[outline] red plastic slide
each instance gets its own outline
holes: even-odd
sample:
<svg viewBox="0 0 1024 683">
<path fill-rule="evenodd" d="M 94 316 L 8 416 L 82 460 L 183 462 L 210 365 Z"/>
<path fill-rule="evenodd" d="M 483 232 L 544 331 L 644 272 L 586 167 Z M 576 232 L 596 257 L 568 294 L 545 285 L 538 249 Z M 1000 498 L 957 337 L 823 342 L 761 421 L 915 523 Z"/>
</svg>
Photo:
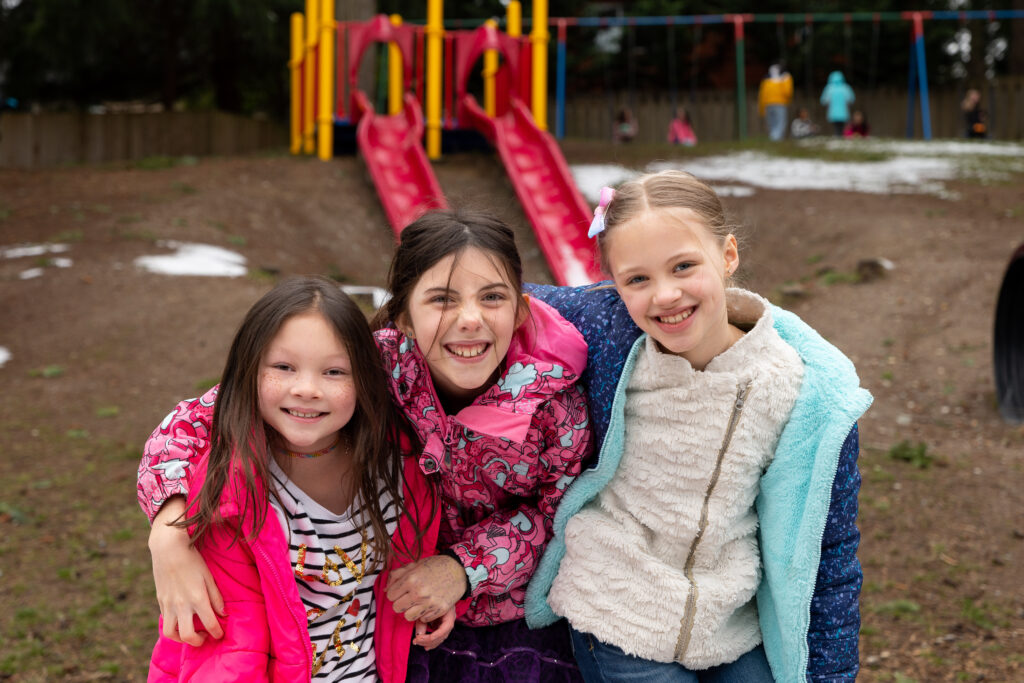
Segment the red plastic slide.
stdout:
<svg viewBox="0 0 1024 683">
<path fill-rule="evenodd" d="M 420 108 L 414 97 L 408 93 L 404 96 L 404 109 L 401 115 L 385 116 L 377 115 L 362 92 L 355 92 L 352 100 L 358 108 L 357 143 L 390 223 L 396 235 L 407 225 L 428 210 L 449 208 L 421 142 L 423 131 L 423 120 Z"/>
<path fill-rule="evenodd" d="M 462 123 L 483 133 L 496 148 L 512 182 L 521 204 L 534 229 L 537 239 L 557 284 L 575 286 L 592 283 L 603 279 L 595 260 L 595 244 L 586 234 L 593 214 L 577 188 L 562 154 L 552 136 L 537 127 L 532 117 L 520 100 L 512 98 L 509 110 L 503 115 L 492 118 L 486 115 L 470 94 L 462 100 Z"/>
<path fill-rule="evenodd" d="M 504 58 L 503 77 L 505 83 L 518 84 L 521 59 L 527 55 L 523 40 L 512 38 L 488 24 L 471 32 L 459 33 L 456 38 L 456 79 L 458 98 L 458 119 L 461 126 L 478 130 L 496 147 L 557 284 L 578 286 L 598 281 L 603 278 L 595 260 L 595 245 L 586 235 L 593 214 L 576 186 L 560 149 L 552 136 L 538 127 L 516 91 L 512 88 L 503 99 L 497 116 L 489 117 L 466 88 L 474 62 L 487 50 L 495 50 Z"/>
</svg>

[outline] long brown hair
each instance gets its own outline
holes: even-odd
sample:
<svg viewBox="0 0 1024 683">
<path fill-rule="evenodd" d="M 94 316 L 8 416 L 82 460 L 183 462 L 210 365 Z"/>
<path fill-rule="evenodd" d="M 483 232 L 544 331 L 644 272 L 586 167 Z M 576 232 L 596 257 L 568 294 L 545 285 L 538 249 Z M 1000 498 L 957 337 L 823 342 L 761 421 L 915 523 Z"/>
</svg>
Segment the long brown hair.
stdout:
<svg viewBox="0 0 1024 683">
<path fill-rule="evenodd" d="M 356 391 L 356 409 L 346 427 L 354 450 L 350 475 L 365 521 L 372 525 L 374 558 L 389 558 L 390 544 L 379 496 L 386 490 L 397 504 L 400 516 L 409 514 L 401 492 L 402 435 L 408 436 L 404 421 L 389 398 L 385 371 L 364 313 L 335 283 L 321 277 L 296 277 L 282 282 L 253 305 L 238 330 L 229 350 L 215 406 L 206 479 L 200 494 L 189 510 L 190 515 L 176 524 L 182 527 L 194 526 L 193 543 L 201 542 L 212 526 L 221 520 L 220 505 L 225 486 L 238 485 L 235 498 L 241 502 L 240 518 L 254 517 L 255 522 L 248 540 L 255 537 L 265 520 L 272 490 L 268 468 L 277 434 L 259 417 L 259 374 L 264 353 L 285 322 L 297 315 L 312 312 L 320 313 L 347 350 Z M 238 528 L 234 537 L 239 540 L 243 529 Z"/>
</svg>

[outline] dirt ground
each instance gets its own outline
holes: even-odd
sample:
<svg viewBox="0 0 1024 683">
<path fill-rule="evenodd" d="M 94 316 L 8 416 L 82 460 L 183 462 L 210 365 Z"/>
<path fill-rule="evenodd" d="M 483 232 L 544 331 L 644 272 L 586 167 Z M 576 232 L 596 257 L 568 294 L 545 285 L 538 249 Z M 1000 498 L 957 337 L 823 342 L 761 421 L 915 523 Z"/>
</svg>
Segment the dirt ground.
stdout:
<svg viewBox="0 0 1024 683">
<path fill-rule="evenodd" d="M 360 161 L 348 157 L 328 163 L 268 156 L 179 163 L 23 172 L 0 170 L 0 250 L 24 243 L 57 242 L 69 245 L 67 253 L 0 259 L 0 344 L 12 354 L 0 374 L 0 680 L 144 680 L 157 619 L 143 516 L 135 503 L 135 476 L 141 444 L 174 403 L 216 382 L 231 335 L 247 307 L 281 275 L 319 272 L 353 284 L 383 284 L 393 237 Z M 1024 193 L 1020 177 L 1001 184 L 953 183 L 959 201 L 924 196 L 758 190 L 752 197 L 724 199 L 728 209 L 747 230 L 740 271 L 749 286 L 795 311 L 851 357 L 876 402 L 861 422 L 861 560 L 863 567 L 862 681 L 1024 681 L 1024 592 L 1020 580 L 1024 549 L 1024 428 L 1003 423 L 996 410 L 991 355 L 994 304 L 1010 251 L 1024 240 Z M 455 155 L 436 166 L 441 185 L 453 201 L 490 207 L 517 227 L 530 281 L 550 282 L 543 260 L 496 156 L 484 153 Z M 245 255 L 250 275 L 236 278 L 178 277 L 142 272 L 132 264 L 137 256 L 167 252 L 160 239 L 219 245 Z M 577 143 L 565 147 L 570 161 L 622 161 L 634 165 L 678 152 L 659 148 L 615 148 Z M 892 274 L 869 282 L 853 282 L 858 260 L 877 257 L 894 262 Z M 30 266 L 43 268 L 42 277 L 19 279 Z M 802 296 L 786 296 L 793 283 L 802 284 Z M 57 267 L 54 257 L 71 258 L 71 267 Z"/>
</svg>

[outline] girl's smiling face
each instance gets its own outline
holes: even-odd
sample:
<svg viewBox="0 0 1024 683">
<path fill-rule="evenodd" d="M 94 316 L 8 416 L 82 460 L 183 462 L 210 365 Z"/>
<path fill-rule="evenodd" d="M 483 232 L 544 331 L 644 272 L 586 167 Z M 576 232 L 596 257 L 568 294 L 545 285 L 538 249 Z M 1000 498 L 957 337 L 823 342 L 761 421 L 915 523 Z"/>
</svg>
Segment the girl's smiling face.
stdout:
<svg viewBox="0 0 1024 683">
<path fill-rule="evenodd" d="M 526 311 L 518 305 L 521 298 L 494 257 L 479 248 L 469 247 L 460 253 L 447 256 L 439 261 L 422 275 L 410 294 L 407 310 L 396 322 L 404 333 L 415 340 L 428 365 L 435 387 L 440 395 L 458 405 L 467 404 L 494 382 L 510 346 L 512 338 Z"/>
<path fill-rule="evenodd" d="M 726 279 L 738 266 L 737 244 L 733 234 L 718 240 L 691 209 L 648 209 L 635 218 L 616 227 L 607 237 L 606 252 L 610 273 L 633 321 L 666 351 L 686 358 L 695 369 L 702 370 L 710 360 L 731 346 L 736 337 L 728 322 L 725 299 Z"/>
<path fill-rule="evenodd" d="M 357 396 L 348 351 L 330 325 L 318 311 L 293 316 L 284 323 L 267 348 L 261 360 L 258 385 L 260 417 L 282 438 L 284 448 L 298 452 L 311 452 L 329 447 L 338 439 L 339 430 L 346 426 L 355 412 Z"/>
</svg>

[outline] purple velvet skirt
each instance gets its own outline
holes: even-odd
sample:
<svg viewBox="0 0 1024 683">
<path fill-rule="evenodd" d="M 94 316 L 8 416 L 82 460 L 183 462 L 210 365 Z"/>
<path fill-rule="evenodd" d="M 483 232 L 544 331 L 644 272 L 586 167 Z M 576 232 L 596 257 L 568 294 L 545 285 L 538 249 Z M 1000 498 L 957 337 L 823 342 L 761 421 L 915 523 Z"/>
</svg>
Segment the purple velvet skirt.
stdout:
<svg viewBox="0 0 1024 683">
<path fill-rule="evenodd" d="M 492 626 L 473 627 L 457 624 L 444 643 L 429 652 L 413 644 L 410 653 L 407 681 L 417 683 L 429 681 L 435 683 L 577 683 L 583 680 L 576 665 L 566 622 L 561 620 L 546 628 L 530 630 L 523 619 Z"/>
</svg>

